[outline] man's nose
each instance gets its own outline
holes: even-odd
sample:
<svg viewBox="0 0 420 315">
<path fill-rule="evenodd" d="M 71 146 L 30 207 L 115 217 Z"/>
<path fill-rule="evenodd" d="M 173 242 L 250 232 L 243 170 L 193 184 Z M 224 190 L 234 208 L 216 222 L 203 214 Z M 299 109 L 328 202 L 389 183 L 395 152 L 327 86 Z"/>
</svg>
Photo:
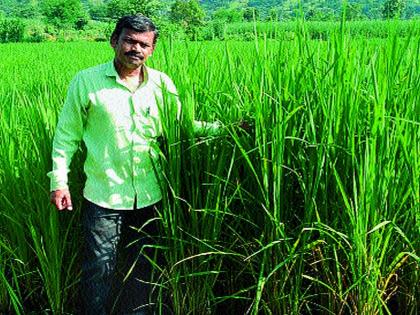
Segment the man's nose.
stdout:
<svg viewBox="0 0 420 315">
<path fill-rule="evenodd" d="M 141 47 L 140 43 L 133 43 L 131 47 L 133 51 L 134 50 L 140 52 L 142 50 Z"/>
</svg>

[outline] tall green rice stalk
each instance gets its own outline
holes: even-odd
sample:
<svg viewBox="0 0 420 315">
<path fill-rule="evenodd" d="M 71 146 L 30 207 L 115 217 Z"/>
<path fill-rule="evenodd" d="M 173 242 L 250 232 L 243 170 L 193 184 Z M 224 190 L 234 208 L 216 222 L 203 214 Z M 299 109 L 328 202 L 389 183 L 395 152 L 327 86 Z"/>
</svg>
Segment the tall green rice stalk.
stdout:
<svg viewBox="0 0 420 315">
<path fill-rule="evenodd" d="M 182 106 L 182 116 L 177 120 L 177 105 L 173 97 L 166 92 L 161 105 L 162 126 L 161 159 L 163 201 L 159 209 L 160 241 L 155 246 L 160 258 L 154 259 L 156 300 L 160 310 L 170 308 L 176 314 L 373 314 L 418 314 L 419 280 L 420 121 L 419 33 L 413 30 L 401 38 L 395 24 L 389 24 L 385 38 L 357 38 L 349 34 L 345 24 L 321 39 L 311 39 L 307 24 L 294 24 L 294 36 L 285 41 L 270 40 L 256 27 L 253 42 L 193 42 L 161 41 L 150 65 L 165 72 L 174 79 Z M 48 203 L 49 186 L 46 174 L 50 168 L 51 139 L 69 80 L 79 70 L 112 58 L 112 51 L 102 43 L 47 43 L 38 45 L 12 44 L 0 46 L 1 65 L 0 98 L 0 312 L 24 313 L 48 311 L 55 314 L 76 313 L 78 294 L 80 229 L 79 222 L 83 155 L 80 151 L 72 164 L 71 186 L 76 205 L 73 213 L 57 213 Z M 219 135 L 194 135 L 194 120 L 222 122 Z M 251 128 L 244 130 L 238 126 L 244 120 Z"/>
</svg>

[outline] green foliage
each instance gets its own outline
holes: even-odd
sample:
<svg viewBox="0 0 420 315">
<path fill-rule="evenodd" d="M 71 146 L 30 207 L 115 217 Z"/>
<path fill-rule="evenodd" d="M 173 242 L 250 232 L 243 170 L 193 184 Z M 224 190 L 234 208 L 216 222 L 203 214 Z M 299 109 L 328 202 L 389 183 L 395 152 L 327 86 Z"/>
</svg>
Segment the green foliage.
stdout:
<svg viewBox="0 0 420 315">
<path fill-rule="evenodd" d="M 400 21 L 381 21 L 370 25 L 370 29 L 385 28 L 385 38 L 354 37 L 350 30 L 341 31 L 337 23 L 260 23 L 256 25 L 258 38 L 248 42 L 191 42 L 167 40 L 159 42 L 150 65 L 167 73 L 175 80 L 183 107 L 183 120 L 163 119 L 162 167 L 167 180 L 161 183 L 165 193 L 157 220 L 162 223 L 158 249 L 164 256 L 164 262 L 155 261 L 159 276 L 156 280 L 158 295 L 158 306 L 168 302 L 176 314 L 417 314 L 419 285 L 419 211 L 420 177 L 419 136 L 418 49 L 419 36 L 414 25 L 406 38 L 400 38 Z M 80 274 L 80 199 L 83 183 L 81 158 L 75 158 L 70 175 L 75 211 L 58 214 L 49 204 L 47 171 L 51 168 L 50 156 L 52 136 L 69 81 L 80 69 L 109 60 L 113 54 L 108 43 L 43 43 L 37 44 L 0 44 L 0 113 L 0 312 L 6 314 L 76 314 L 80 291 L 77 287 Z M 190 134 L 192 118 L 222 122 L 224 135 L 196 139 Z M 270 29 L 270 25 L 294 34 L 287 41 L 265 39 L 259 28 Z M 315 26 L 329 35 L 323 40 L 309 40 Z M 239 130 L 236 122 L 245 118 L 254 127 L 247 131 Z M 162 110 L 173 116 L 177 106 L 164 106 Z M 252 31 L 253 23 L 245 23 Z"/>
<path fill-rule="evenodd" d="M 240 22 L 244 20 L 248 21 L 252 21 L 254 19 L 254 15 L 257 20 L 259 19 L 259 11 L 254 7 L 248 7 L 248 0 L 235 0 L 237 1 L 232 1 L 227 5 L 223 7 L 219 8 L 213 12 L 213 19 L 225 22 L 226 23 L 233 23 Z"/>
<path fill-rule="evenodd" d="M 47 27 L 44 22 L 43 22 L 39 20 L 27 20 L 27 22 L 24 40 L 28 42 L 41 42 L 45 41 L 49 39 L 51 35 L 47 33 Z"/>
<path fill-rule="evenodd" d="M 173 22 L 195 26 L 203 25 L 203 21 L 205 14 L 199 3 L 198 0 L 176 0 L 172 5 L 170 11 L 170 18 Z"/>
<path fill-rule="evenodd" d="M 108 18 L 108 11 L 107 4 L 102 2 L 89 2 L 87 7 L 88 9 L 89 14 L 92 20 L 97 20 L 101 21 L 109 19 Z"/>
<path fill-rule="evenodd" d="M 266 18 L 268 19 L 266 20 L 273 21 L 279 21 L 279 9 L 275 7 L 270 9 Z"/>
<path fill-rule="evenodd" d="M 363 19 L 379 19 L 383 16 L 381 11 L 386 0 L 350 0 L 346 1 L 336 0 L 307 0 L 303 1 L 291 0 L 250 0 L 245 2 L 247 7 L 252 7 L 258 10 L 262 19 L 272 20 L 277 16 L 279 20 L 287 20 L 298 16 L 301 8 L 308 20 L 319 20 L 340 19 L 343 5 L 347 4 L 347 11 L 353 10 L 357 11 L 348 14 L 348 20 Z M 237 0 L 223 1 L 202 0 L 202 4 L 210 14 L 222 8 L 229 8 L 232 3 L 238 2 Z M 419 0 L 412 0 L 410 1 L 405 1 L 407 9 L 402 16 L 406 18 L 414 17 L 420 15 L 420 4 Z"/>
<path fill-rule="evenodd" d="M 197 28 L 204 24 L 204 20 L 205 14 L 198 1 L 199 0 L 176 0 L 172 5 L 170 9 L 170 20 L 175 23 L 179 24 L 191 38 L 195 37 L 197 33 Z"/>
<path fill-rule="evenodd" d="M 0 42 L 2 43 L 13 42 L 19 42 L 23 40 L 24 36 L 25 29 L 25 25 L 22 19 L 12 18 L 3 18 L 5 19 L 0 19 Z"/>
<path fill-rule="evenodd" d="M 0 0 L 0 12 L 3 12 L 5 16 L 9 17 L 15 15 L 13 14 L 18 7 L 18 3 L 17 0 Z"/>
<path fill-rule="evenodd" d="M 165 19 L 158 21 L 158 23 L 159 31 L 161 40 L 169 39 L 174 40 L 186 40 L 190 37 L 186 34 L 186 30 L 179 24 L 173 23 Z"/>
<path fill-rule="evenodd" d="M 252 22 L 241 22 L 226 25 L 222 24 L 224 32 L 224 39 L 237 39 L 244 40 L 249 39 L 254 40 L 254 36 L 248 36 L 257 32 L 260 36 L 264 36 L 273 39 L 289 40 L 295 38 L 300 31 L 295 23 L 287 22 L 258 22 L 255 24 Z M 413 20 L 401 21 L 386 21 L 378 20 L 376 21 L 365 20 L 361 21 L 350 21 L 346 23 L 346 30 L 351 38 L 387 38 L 392 36 L 393 32 L 398 32 L 400 37 L 407 37 L 413 32 L 419 33 L 420 25 L 420 21 Z M 305 23 L 305 30 L 309 39 L 319 39 L 326 40 L 338 32 L 341 26 L 340 22 L 328 21 L 310 21 Z M 213 24 L 210 22 L 207 28 Z"/>
<path fill-rule="evenodd" d="M 232 1 L 228 0 L 201 0 L 200 2 L 206 10 L 207 11 L 211 13 L 218 9 L 219 8 L 227 6 Z"/>
<path fill-rule="evenodd" d="M 230 23 L 242 21 L 243 17 L 243 16 L 242 12 L 239 12 L 235 10 L 224 8 L 220 8 L 213 13 L 213 19 L 216 20 L 224 21 L 226 23 Z"/>
<path fill-rule="evenodd" d="M 407 1 L 406 6 L 404 17 L 404 18 L 409 19 L 413 18 L 420 17 L 420 0 L 413 0 L 411 1 Z"/>
<path fill-rule="evenodd" d="M 242 1 L 234 1 L 229 4 L 229 6 L 220 8 L 216 10 L 213 14 L 213 19 L 218 20 L 224 21 L 226 23 L 231 23 L 243 21 L 245 8 L 247 7 L 247 3 Z"/>
<path fill-rule="evenodd" d="M 105 42 L 109 41 L 109 39 L 115 26 L 114 23 L 95 21 L 90 21 L 86 26 L 83 32 L 83 35 L 84 39 L 96 41 L 105 41 Z"/>
<path fill-rule="evenodd" d="M 153 18 L 157 15 L 162 5 L 159 0 L 110 0 L 107 4 L 107 16 L 112 19 L 117 19 L 125 15 L 140 14 Z"/>
<path fill-rule="evenodd" d="M 363 19 L 364 15 L 363 14 L 362 8 L 363 9 L 361 4 L 355 3 L 347 3 L 347 5 L 345 9 L 346 10 L 345 12 L 346 20 L 358 20 Z"/>
<path fill-rule="evenodd" d="M 42 5 L 42 12 L 45 17 L 47 22 L 53 25 L 59 29 L 66 29 L 70 28 L 82 29 L 86 25 L 88 20 L 88 16 L 81 3 L 80 0 L 43 0 Z"/>
<path fill-rule="evenodd" d="M 205 39 L 211 40 L 209 39 L 217 39 L 224 40 L 226 36 L 226 24 L 222 21 L 224 20 L 214 20 L 210 22 L 207 27 L 208 28 L 210 29 L 208 36 L 209 37 Z"/>
<path fill-rule="evenodd" d="M 246 7 L 244 10 L 243 14 L 243 18 L 246 22 L 247 21 L 259 20 L 260 18 L 259 10 L 257 8 L 251 7 Z"/>
<path fill-rule="evenodd" d="M 256 20 L 275 21 L 287 21 L 300 17 L 302 13 L 306 20 L 315 21 L 337 21 L 341 20 L 343 5 L 346 4 L 346 20 L 354 20 L 390 18 L 396 16 L 405 19 L 420 17 L 420 0 L 350 0 L 346 1 L 336 0 L 309 0 L 305 1 L 289 0 L 200 0 L 196 0 L 204 9 L 208 21 L 213 19 L 228 23 L 235 23 L 243 21 L 252 21 L 255 15 Z M 178 11 L 184 10 L 179 3 L 188 1 L 172 0 L 168 1 L 156 0 L 53 0 L 0 0 L 0 17 L 8 18 L 15 17 L 31 20 L 37 19 L 43 20 L 57 29 L 83 29 L 89 20 L 107 22 L 115 20 L 124 15 L 139 13 L 152 17 L 158 25 L 165 24 L 164 29 L 174 29 L 167 26 L 168 21 L 176 20 L 179 25 L 183 25 L 182 30 L 190 34 L 189 37 L 197 38 L 202 30 L 188 25 L 194 25 L 194 15 L 189 12 L 181 13 L 188 18 L 183 19 L 170 11 L 175 4 L 180 7 Z M 203 19 L 200 12 L 199 20 Z M 39 35 L 38 40 L 44 37 Z"/>
<path fill-rule="evenodd" d="M 28 19 L 37 19 L 41 17 L 41 14 L 40 1 L 36 0 L 21 0 L 15 3 L 17 4 L 10 7 L 11 10 L 10 15 L 16 17 Z"/>
<path fill-rule="evenodd" d="M 401 17 L 406 6 L 406 4 L 405 0 L 386 0 L 383 6 L 383 8 L 382 13 L 384 18 L 388 19 L 397 18 Z"/>
</svg>

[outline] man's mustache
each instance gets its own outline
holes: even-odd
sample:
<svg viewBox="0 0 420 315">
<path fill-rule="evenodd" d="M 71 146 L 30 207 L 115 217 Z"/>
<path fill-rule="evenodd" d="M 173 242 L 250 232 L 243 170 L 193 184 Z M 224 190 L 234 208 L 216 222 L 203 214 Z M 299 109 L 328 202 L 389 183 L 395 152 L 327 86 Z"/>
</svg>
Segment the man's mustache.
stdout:
<svg viewBox="0 0 420 315">
<path fill-rule="evenodd" d="M 144 59 L 144 56 L 135 52 L 128 52 L 124 54 L 127 56 L 132 57 L 136 57 L 142 59 Z"/>
</svg>

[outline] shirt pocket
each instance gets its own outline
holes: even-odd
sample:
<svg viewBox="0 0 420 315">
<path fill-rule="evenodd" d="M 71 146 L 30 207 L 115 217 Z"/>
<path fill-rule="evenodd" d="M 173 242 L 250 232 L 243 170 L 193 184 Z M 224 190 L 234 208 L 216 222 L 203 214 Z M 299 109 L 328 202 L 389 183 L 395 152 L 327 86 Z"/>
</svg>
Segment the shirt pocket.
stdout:
<svg viewBox="0 0 420 315">
<path fill-rule="evenodd" d="M 158 111 L 155 103 L 151 102 L 142 106 L 139 106 L 136 110 L 135 118 L 136 130 L 147 139 L 156 138 L 161 134 L 160 131 L 161 130 L 160 125 L 160 121 Z"/>
</svg>

